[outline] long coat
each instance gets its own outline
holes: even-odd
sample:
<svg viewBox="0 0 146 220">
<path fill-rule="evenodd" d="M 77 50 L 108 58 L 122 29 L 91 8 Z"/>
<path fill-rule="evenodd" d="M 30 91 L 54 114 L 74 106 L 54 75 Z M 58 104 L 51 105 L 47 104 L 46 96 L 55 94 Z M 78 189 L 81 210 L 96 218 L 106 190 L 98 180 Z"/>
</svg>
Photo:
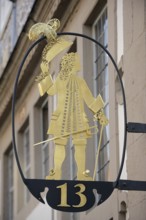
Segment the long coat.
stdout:
<svg viewBox="0 0 146 220">
<path fill-rule="evenodd" d="M 87 117 L 84 110 L 84 101 L 88 107 L 94 112 L 95 112 L 98 107 L 94 107 L 99 104 L 96 104 L 96 100 L 92 95 L 84 79 L 73 74 L 70 76 L 65 80 L 61 80 L 59 76 L 58 76 L 56 80 L 47 92 L 49 95 L 53 95 L 57 94 L 58 98 L 57 102 L 58 100 L 57 108 L 53 113 L 51 119 L 50 125 L 48 130 L 48 134 L 52 134 L 56 136 L 83 130 L 88 131 L 89 131 L 89 126 Z M 88 132 L 84 134 L 87 138 L 89 136 L 89 132 Z"/>
</svg>

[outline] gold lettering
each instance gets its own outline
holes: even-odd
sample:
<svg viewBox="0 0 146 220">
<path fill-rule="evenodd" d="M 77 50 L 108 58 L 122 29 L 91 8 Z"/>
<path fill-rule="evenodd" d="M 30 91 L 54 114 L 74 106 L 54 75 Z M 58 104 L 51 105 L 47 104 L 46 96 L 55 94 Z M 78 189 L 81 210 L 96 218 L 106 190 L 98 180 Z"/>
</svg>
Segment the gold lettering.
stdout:
<svg viewBox="0 0 146 220">
<path fill-rule="evenodd" d="M 82 184 L 78 184 L 76 185 L 75 186 L 75 187 L 79 187 L 80 188 L 79 192 L 76 192 L 76 193 L 80 198 L 80 203 L 77 205 L 73 205 L 73 207 L 80 208 L 78 207 L 83 207 L 86 203 L 87 202 L 87 198 L 86 197 L 83 193 L 85 190 L 86 189 L 84 185 Z"/>
<path fill-rule="evenodd" d="M 85 189 L 85 185 L 81 184 L 77 184 L 73 187 L 77 188 L 75 187 L 79 187 L 79 191 L 74 194 L 78 195 L 80 198 L 80 203 L 77 205 L 73 205 L 73 207 L 78 208 L 82 207 L 86 204 L 87 200 L 86 196 L 82 193 L 84 192 L 86 188 Z M 59 205 L 57 206 L 66 207 L 71 207 L 67 202 L 67 183 L 64 184 L 57 187 L 59 189 L 61 189 L 61 196 L 60 194 L 61 201 Z"/>
<path fill-rule="evenodd" d="M 69 207 L 71 206 L 67 204 L 67 183 L 64 184 L 57 187 L 58 188 L 62 189 L 61 190 L 61 203 L 57 206 L 65 207 Z"/>
</svg>

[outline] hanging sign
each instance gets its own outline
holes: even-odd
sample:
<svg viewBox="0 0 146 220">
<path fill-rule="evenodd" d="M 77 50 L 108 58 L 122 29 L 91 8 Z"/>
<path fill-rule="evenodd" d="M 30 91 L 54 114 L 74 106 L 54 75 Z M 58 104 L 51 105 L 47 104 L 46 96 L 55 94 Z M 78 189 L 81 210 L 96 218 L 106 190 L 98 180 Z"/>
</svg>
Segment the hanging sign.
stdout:
<svg viewBox="0 0 146 220">
<path fill-rule="evenodd" d="M 32 194 L 41 202 L 45 203 L 41 196 L 41 192 L 48 188 L 48 191 L 46 195 L 46 201 L 51 207 L 57 210 L 71 212 L 78 212 L 85 211 L 96 205 L 103 203 L 111 194 L 115 188 L 120 188 L 120 177 L 122 170 L 125 156 L 127 127 L 126 114 L 126 106 L 125 95 L 121 78 L 116 64 L 108 50 L 98 42 L 88 36 L 77 33 L 57 33 L 60 23 L 58 19 L 52 19 L 46 24 L 42 23 L 38 23 L 32 26 L 29 32 L 29 39 L 35 41 L 31 47 L 28 50 L 19 68 L 15 83 L 12 104 L 12 125 L 13 143 L 16 160 L 20 174 L 24 183 Z M 50 96 L 57 96 L 57 106 L 52 114 L 47 133 L 52 136 L 47 139 L 47 140 L 34 143 L 34 148 L 39 147 L 41 148 L 43 143 L 53 142 L 54 146 L 54 167 L 48 171 L 48 175 L 42 179 L 29 179 L 25 178 L 22 170 L 17 151 L 15 137 L 15 103 L 20 73 L 28 55 L 35 46 L 43 40 L 47 40 L 47 43 L 44 48 L 41 56 L 40 73 L 36 78 L 36 82 L 38 86 L 38 91 L 41 97 L 47 93 Z M 105 104 L 102 96 L 99 93 L 96 98 L 92 94 L 85 80 L 77 74 L 81 70 L 80 61 L 79 53 L 69 52 L 65 52 L 65 50 L 69 49 L 73 43 L 73 42 L 65 38 L 64 35 L 71 35 L 86 38 L 99 46 L 110 58 L 117 72 L 121 86 L 123 96 L 125 123 L 125 132 L 122 161 L 119 172 L 115 182 L 96 181 L 96 177 L 99 155 L 104 128 L 110 123 L 104 111 Z M 62 165 L 66 157 L 66 148 L 69 138 L 75 150 L 74 156 L 77 166 L 76 180 L 62 180 Z M 90 171 L 86 165 L 86 149 L 89 147 L 87 142 L 89 138 L 92 138 L 94 133 L 98 133 L 99 138 L 93 175 L 91 175 Z M 52 79 L 50 68 L 50 63 L 54 60 L 56 56 L 63 54 L 60 63 L 60 69 L 56 79 Z M 93 118 L 90 124 L 84 107 L 85 105 L 91 110 Z"/>
</svg>

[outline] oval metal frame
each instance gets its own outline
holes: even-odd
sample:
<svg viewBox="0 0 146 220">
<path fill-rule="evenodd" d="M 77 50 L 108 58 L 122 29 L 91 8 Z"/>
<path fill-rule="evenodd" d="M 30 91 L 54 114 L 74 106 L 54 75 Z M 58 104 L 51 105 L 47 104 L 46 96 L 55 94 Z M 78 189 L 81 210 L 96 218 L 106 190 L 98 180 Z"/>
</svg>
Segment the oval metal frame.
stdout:
<svg viewBox="0 0 146 220">
<path fill-rule="evenodd" d="M 121 175 L 123 168 L 125 157 L 126 150 L 127 136 L 127 116 L 126 101 L 124 88 L 120 74 L 119 70 L 111 54 L 110 53 L 104 46 L 94 39 L 86 35 L 72 32 L 64 32 L 60 33 L 57 33 L 58 36 L 65 35 L 70 35 L 80 37 L 87 39 L 91 41 L 103 49 L 106 53 L 112 62 L 113 65 L 116 71 L 121 87 L 122 94 L 123 98 L 124 116 L 124 131 L 123 150 L 122 157 L 120 166 L 115 182 L 113 182 L 113 189 L 116 188 L 117 188 Z M 46 37 L 42 37 L 33 43 L 27 51 L 20 65 L 17 73 L 16 78 L 14 85 L 12 101 L 12 137 L 14 152 L 18 168 L 22 179 L 25 184 L 27 185 L 27 180 L 29 179 L 26 179 L 23 173 L 18 155 L 17 151 L 15 135 L 15 106 L 17 90 L 19 79 L 19 77 L 21 73 L 22 68 L 29 54 L 34 47 L 42 41 L 46 39 Z M 40 197 L 39 196 L 39 200 L 42 202 L 43 202 Z"/>
</svg>

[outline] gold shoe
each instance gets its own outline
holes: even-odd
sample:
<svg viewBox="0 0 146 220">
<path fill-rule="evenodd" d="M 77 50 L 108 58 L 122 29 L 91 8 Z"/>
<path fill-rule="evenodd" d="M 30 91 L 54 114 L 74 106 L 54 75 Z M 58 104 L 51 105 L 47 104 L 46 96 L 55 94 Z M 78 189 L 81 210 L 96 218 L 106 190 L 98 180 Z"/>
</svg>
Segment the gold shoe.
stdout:
<svg viewBox="0 0 146 220">
<path fill-rule="evenodd" d="M 51 169 L 49 175 L 47 176 L 46 177 L 47 180 L 54 180 L 52 179 L 57 180 L 61 179 L 61 171 L 54 171 L 54 169 Z"/>
<path fill-rule="evenodd" d="M 86 170 L 82 173 L 79 173 L 77 177 L 78 180 L 93 181 L 93 178 L 88 174 L 90 174 L 90 170 Z"/>
<path fill-rule="evenodd" d="M 47 181 L 48 180 L 52 180 L 55 179 L 54 176 L 55 178 L 54 174 L 55 176 L 55 171 L 52 169 L 51 169 L 48 176 L 46 176 Z"/>
</svg>

